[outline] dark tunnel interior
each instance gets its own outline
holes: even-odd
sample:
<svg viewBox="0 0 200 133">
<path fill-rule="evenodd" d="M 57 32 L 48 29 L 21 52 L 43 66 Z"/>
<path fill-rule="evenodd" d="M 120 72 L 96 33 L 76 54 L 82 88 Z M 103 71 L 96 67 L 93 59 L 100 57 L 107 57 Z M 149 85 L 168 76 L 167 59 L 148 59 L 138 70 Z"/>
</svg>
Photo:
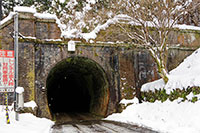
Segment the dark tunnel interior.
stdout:
<svg viewBox="0 0 200 133">
<path fill-rule="evenodd" d="M 52 115 L 59 113 L 92 113 L 98 115 L 105 115 L 107 108 L 107 102 L 105 106 L 105 101 L 108 101 L 108 85 L 104 70 L 95 62 L 89 59 L 82 57 L 71 57 L 64 60 L 59 63 L 51 70 L 49 74 L 46 82 L 47 90 L 47 96 L 49 108 Z"/>
</svg>

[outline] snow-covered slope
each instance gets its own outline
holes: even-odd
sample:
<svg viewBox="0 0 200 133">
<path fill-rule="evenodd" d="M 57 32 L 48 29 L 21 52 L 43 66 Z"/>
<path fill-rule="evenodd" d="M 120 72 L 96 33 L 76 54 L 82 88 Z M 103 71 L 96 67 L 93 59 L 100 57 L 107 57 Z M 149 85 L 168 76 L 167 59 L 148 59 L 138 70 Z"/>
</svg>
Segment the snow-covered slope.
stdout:
<svg viewBox="0 0 200 133">
<path fill-rule="evenodd" d="M 179 99 L 172 102 L 171 103 L 168 99 L 166 102 L 162 103 L 158 101 L 154 103 L 150 103 L 146 102 L 141 104 L 136 103 L 127 107 L 122 113 L 117 113 L 107 117 L 106 119 L 108 120 L 112 120 L 130 123 L 135 124 L 142 126 L 146 126 L 160 132 L 169 133 L 200 133 L 200 125 L 199 127 L 200 115 L 199 111 L 200 109 L 200 101 L 196 102 L 197 103 L 185 102 L 179 103 Z"/>
<path fill-rule="evenodd" d="M 177 88 L 181 89 L 194 86 L 200 86 L 200 48 L 199 48 L 189 56 L 176 68 L 169 72 L 169 80 L 167 84 L 165 85 L 162 79 L 157 80 L 143 85 L 141 90 L 144 91 L 152 90 L 153 91 L 155 89 L 165 88 L 166 89 L 168 93 L 172 90 Z"/>
<path fill-rule="evenodd" d="M 168 100 L 163 103 L 157 101 L 154 103 L 145 102 L 140 104 L 136 102 L 138 98 L 136 98 L 128 102 L 134 103 L 129 106 L 121 113 L 117 113 L 107 117 L 106 120 L 113 120 L 131 123 L 149 127 L 157 131 L 172 133 L 200 133 L 200 125 L 199 127 L 200 115 L 199 111 L 200 109 L 200 101 L 193 103 L 186 101 L 181 103 L 182 98 L 177 99 L 172 102 Z M 200 47 L 192 54 L 183 61 L 178 67 L 171 71 L 168 83 L 165 86 L 163 80 L 159 80 L 143 85 L 142 90 L 145 91 L 157 89 L 164 88 L 170 92 L 172 89 L 179 88 L 181 89 L 186 88 L 189 86 L 200 86 Z M 190 100 L 193 96 L 193 93 L 191 93 L 186 97 Z M 122 100 L 122 102 L 127 104 L 125 100 Z M 200 95 L 196 95 L 196 97 L 200 98 Z"/>
</svg>

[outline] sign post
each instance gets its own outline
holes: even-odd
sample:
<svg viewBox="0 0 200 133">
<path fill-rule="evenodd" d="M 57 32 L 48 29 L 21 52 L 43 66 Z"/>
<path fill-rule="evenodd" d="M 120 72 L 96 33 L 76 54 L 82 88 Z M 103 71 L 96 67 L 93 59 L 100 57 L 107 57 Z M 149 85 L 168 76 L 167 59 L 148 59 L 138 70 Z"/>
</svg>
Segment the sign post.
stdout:
<svg viewBox="0 0 200 133">
<path fill-rule="evenodd" d="M 14 55 L 15 59 L 15 75 L 14 73 L 15 77 L 14 78 L 15 82 L 15 86 L 14 89 L 15 87 L 15 91 L 18 86 L 18 14 L 16 11 L 16 14 L 14 16 L 14 53 L 15 57 Z M 18 104 L 18 101 L 16 97 L 16 90 L 14 93 L 14 99 L 15 99 L 14 103 L 15 113 L 16 111 L 15 116 L 16 121 L 19 121 L 19 115 L 17 111 L 18 107 L 17 108 Z"/>
</svg>

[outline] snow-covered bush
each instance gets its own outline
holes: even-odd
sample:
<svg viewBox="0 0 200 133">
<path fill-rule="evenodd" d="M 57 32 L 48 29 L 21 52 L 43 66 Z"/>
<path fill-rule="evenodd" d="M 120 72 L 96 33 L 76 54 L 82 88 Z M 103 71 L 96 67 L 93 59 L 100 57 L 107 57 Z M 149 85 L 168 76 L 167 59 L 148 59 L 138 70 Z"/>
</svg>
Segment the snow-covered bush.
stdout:
<svg viewBox="0 0 200 133">
<path fill-rule="evenodd" d="M 179 102 L 184 101 L 186 100 L 191 102 L 195 102 L 199 100 L 200 100 L 199 93 L 200 95 L 200 87 L 197 87 L 193 86 L 195 87 L 190 87 L 182 89 L 175 89 L 168 94 L 165 89 L 161 89 L 153 91 L 141 92 L 141 96 L 143 101 L 151 102 L 155 102 L 157 100 L 163 102 L 167 100 L 168 98 L 171 101 L 173 101 L 179 98 L 181 98 L 181 101 Z"/>
</svg>

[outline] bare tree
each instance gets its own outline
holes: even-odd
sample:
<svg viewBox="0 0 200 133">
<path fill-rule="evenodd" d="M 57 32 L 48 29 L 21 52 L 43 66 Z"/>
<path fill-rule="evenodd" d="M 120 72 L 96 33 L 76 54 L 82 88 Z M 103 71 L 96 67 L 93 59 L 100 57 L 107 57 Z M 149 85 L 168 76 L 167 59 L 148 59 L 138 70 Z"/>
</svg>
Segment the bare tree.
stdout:
<svg viewBox="0 0 200 133">
<path fill-rule="evenodd" d="M 126 28 L 127 25 L 119 22 L 118 24 L 129 37 L 135 42 L 146 47 L 149 51 L 155 62 L 157 66 L 159 74 L 163 79 L 166 84 L 168 81 L 168 73 L 166 65 L 168 48 L 167 45 L 167 40 L 170 32 L 177 23 L 179 19 L 191 9 L 187 8 L 190 6 L 192 0 L 116 0 L 108 0 L 108 2 L 101 3 L 100 1 L 94 4 L 90 4 L 91 9 L 85 10 L 85 7 L 88 3 L 84 0 L 85 1 L 78 0 L 74 3 L 70 1 L 61 3 L 57 0 L 55 0 L 55 6 L 54 10 L 56 11 L 61 8 L 58 13 L 62 22 L 66 24 L 66 27 L 74 29 L 74 34 L 79 34 L 77 33 L 83 32 L 87 33 L 92 31 L 96 26 L 103 23 L 109 19 L 118 15 L 119 14 L 124 14 L 128 16 L 128 19 L 124 20 L 125 21 L 129 20 L 133 25 L 134 23 L 133 29 L 135 29 L 130 31 L 130 28 Z M 199 4 L 198 0 L 195 1 Z"/>
<path fill-rule="evenodd" d="M 124 25 L 120 24 L 119 25 L 123 30 L 123 31 L 127 33 L 130 38 L 140 44 L 145 46 L 150 52 L 150 53 L 154 60 L 157 66 L 158 72 L 166 84 L 168 81 L 168 72 L 166 67 L 167 57 L 167 53 L 168 49 L 167 45 L 167 41 L 169 33 L 173 30 L 173 26 L 177 24 L 177 20 L 184 14 L 187 13 L 190 2 L 187 0 L 122 0 L 118 3 L 121 5 L 120 8 L 120 12 L 122 12 L 128 15 L 130 20 L 129 22 L 133 23 L 134 27 L 133 25 L 134 30 L 131 31 L 124 27 Z"/>
<path fill-rule="evenodd" d="M 200 6 L 196 7 L 196 5 L 197 1 L 200 1 L 198 0 L 193 0 L 194 2 L 190 5 L 192 10 L 191 10 L 180 18 L 179 23 L 182 24 L 192 25 L 196 26 L 200 26 Z M 197 8 L 192 8 L 195 7 Z"/>
</svg>

